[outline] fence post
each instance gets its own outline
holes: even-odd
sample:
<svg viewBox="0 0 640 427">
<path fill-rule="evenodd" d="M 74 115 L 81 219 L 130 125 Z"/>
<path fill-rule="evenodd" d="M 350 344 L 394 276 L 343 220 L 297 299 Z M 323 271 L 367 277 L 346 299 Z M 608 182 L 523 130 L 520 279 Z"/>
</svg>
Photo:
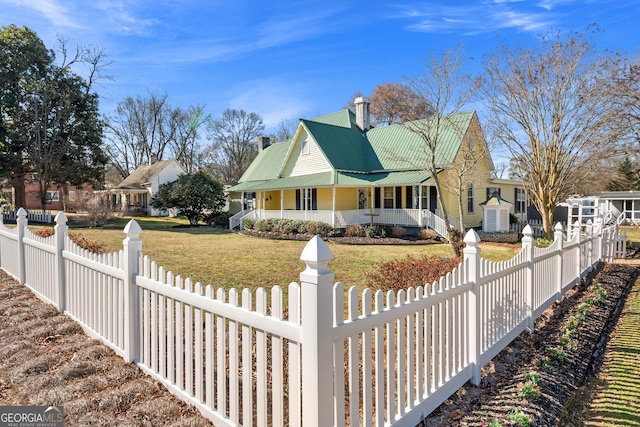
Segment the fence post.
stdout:
<svg viewBox="0 0 640 427">
<path fill-rule="evenodd" d="M 64 240 L 68 233 L 67 218 L 63 212 L 59 212 L 55 218 L 56 225 L 54 226 L 55 234 L 55 238 L 54 242 L 56 263 L 55 268 L 55 281 L 57 293 L 57 304 L 59 312 L 63 313 L 66 308 L 66 288 L 65 267 L 63 255 L 64 245 Z"/>
<path fill-rule="evenodd" d="M 306 265 L 306 269 L 300 273 L 302 305 L 301 309 L 302 319 L 302 424 L 306 427 L 320 427 L 333 426 L 333 350 L 332 327 L 333 299 L 332 292 L 334 277 L 334 273 L 328 269 L 328 262 L 333 259 L 333 254 L 325 242 L 320 237 L 314 236 L 305 247 L 300 258 Z M 338 309 L 343 311 L 343 306 Z"/>
<path fill-rule="evenodd" d="M 588 241 L 586 258 L 586 264 L 587 262 L 586 269 L 588 273 L 592 270 L 593 258 L 593 238 L 594 234 L 593 229 L 594 225 L 590 218 L 587 223 L 587 237 Z"/>
<path fill-rule="evenodd" d="M 562 299 L 563 279 L 563 245 L 564 241 L 563 234 L 563 229 L 562 225 L 559 221 L 554 228 L 554 242 L 557 246 L 558 253 L 556 259 L 557 259 L 556 266 L 557 290 L 556 301 L 560 301 Z"/>
<path fill-rule="evenodd" d="M 140 258 L 142 251 L 142 242 L 139 236 L 142 231 L 138 223 L 134 220 L 130 220 L 125 227 L 123 231 L 127 237 L 123 240 L 124 262 L 124 342 L 125 361 L 129 363 L 139 359 L 140 341 L 140 327 L 139 322 L 140 316 L 139 309 L 139 291 L 136 282 L 136 277 L 139 273 L 140 262 Z"/>
<path fill-rule="evenodd" d="M 475 229 L 471 229 L 465 234 L 464 241 L 466 245 L 463 251 L 466 280 L 472 284 L 468 302 L 469 316 L 468 335 L 469 333 L 469 361 L 473 366 L 471 382 L 475 385 L 479 385 L 481 380 L 481 366 L 480 361 L 482 348 L 481 337 L 482 324 L 481 323 L 481 307 L 480 288 L 481 284 L 480 265 L 480 260 L 481 250 L 478 244 L 481 240 Z"/>
<path fill-rule="evenodd" d="M 17 217 L 16 221 L 17 225 L 16 230 L 17 228 L 18 262 L 19 266 L 18 273 L 18 280 L 20 284 L 25 284 L 26 276 L 25 254 L 25 250 L 24 246 L 23 239 L 28 223 L 27 213 L 25 209 L 21 207 L 17 213 Z"/>
<path fill-rule="evenodd" d="M 526 300 L 527 328 L 530 332 L 534 332 L 533 302 L 534 264 L 534 245 L 533 230 L 531 226 L 527 225 L 523 230 L 522 247 L 527 261 L 525 295 Z"/>
<path fill-rule="evenodd" d="M 577 263 L 577 273 L 578 285 L 581 281 L 582 275 L 582 240 L 581 225 L 577 220 L 574 224 L 572 239 L 577 235 L 578 250 Z"/>
</svg>

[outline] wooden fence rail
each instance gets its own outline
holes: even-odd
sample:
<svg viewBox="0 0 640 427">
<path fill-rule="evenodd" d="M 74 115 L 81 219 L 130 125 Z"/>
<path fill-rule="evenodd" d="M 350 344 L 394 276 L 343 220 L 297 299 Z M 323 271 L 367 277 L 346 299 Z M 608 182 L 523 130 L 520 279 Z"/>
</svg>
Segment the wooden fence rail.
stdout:
<svg viewBox="0 0 640 427">
<path fill-rule="evenodd" d="M 509 261 L 493 262 L 482 259 L 478 234 L 472 229 L 465 235 L 464 259 L 455 270 L 433 283 L 396 292 L 362 290 L 337 283 L 327 265 L 334 257 L 326 243 L 315 236 L 300 255 L 307 267 L 300 275 L 300 283 L 292 283 L 286 291 L 277 286 L 259 290 L 214 289 L 167 271 L 142 254 L 141 227 L 132 219 L 124 229 L 123 250 L 98 256 L 80 248 L 68 238 L 67 218 L 61 212 L 56 216 L 55 236 L 41 238 L 28 231 L 26 212 L 20 209 L 15 229 L 0 224 L 0 267 L 33 290 L 36 295 L 78 321 L 86 331 L 166 385 L 170 391 L 195 406 L 217 426 L 414 426 L 466 382 L 480 384 L 480 369 L 523 331 L 533 329 L 535 318 L 578 282 L 599 262 L 625 256 L 626 237 L 614 226 L 576 224 L 565 232 L 558 223 L 551 247 L 535 248 L 532 227 L 523 228 L 522 251 Z"/>
</svg>

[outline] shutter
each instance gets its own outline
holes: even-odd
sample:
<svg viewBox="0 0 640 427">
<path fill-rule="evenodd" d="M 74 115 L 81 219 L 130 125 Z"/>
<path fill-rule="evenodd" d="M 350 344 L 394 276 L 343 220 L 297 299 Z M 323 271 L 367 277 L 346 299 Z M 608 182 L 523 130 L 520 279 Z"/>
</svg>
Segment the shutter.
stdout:
<svg viewBox="0 0 640 427">
<path fill-rule="evenodd" d="M 301 210 L 301 191 L 302 190 L 298 189 L 296 191 L 296 210 Z"/>
<path fill-rule="evenodd" d="M 374 208 L 379 209 L 381 206 L 381 188 L 379 187 L 375 187 L 374 190 Z"/>
<path fill-rule="evenodd" d="M 397 186 L 399 187 L 395 187 L 395 197 L 394 206 L 397 210 L 398 209 L 402 208 L 402 191 L 403 187 L 401 187 Z"/>
<path fill-rule="evenodd" d="M 411 186 L 406 186 L 405 189 L 405 198 L 406 196 L 405 203 L 405 208 L 410 209 L 412 208 L 413 202 L 413 198 L 412 200 L 413 194 L 413 187 Z"/>
<path fill-rule="evenodd" d="M 315 188 L 311 189 L 311 210 L 317 210 L 317 190 L 318 189 Z"/>
<path fill-rule="evenodd" d="M 515 213 L 520 213 L 520 203 L 518 203 L 518 190 L 519 189 L 515 188 L 513 190 L 513 201 L 514 209 Z"/>
</svg>

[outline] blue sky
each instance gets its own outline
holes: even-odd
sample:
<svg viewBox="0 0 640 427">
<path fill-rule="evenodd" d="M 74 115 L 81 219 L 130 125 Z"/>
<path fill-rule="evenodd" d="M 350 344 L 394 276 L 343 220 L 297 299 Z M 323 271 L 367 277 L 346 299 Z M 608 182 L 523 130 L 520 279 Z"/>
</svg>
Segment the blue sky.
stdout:
<svg viewBox="0 0 640 427">
<path fill-rule="evenodd" d="M 215 119 L 227 108 L 238 108 L 261 114 L 269 131 L 283 118 L 308 118 L 342 109 L 356 91 L 368 95 L 378 83 L 402 81 L 404 76 L 416 76 L 420 71 L 420 59 L 463 43 L 470 72 L 480 71 L 483 56 L 501 43 L 531 43 L 540 34 L 553 29 L 561 31 L 583 31 L 590 23 L 596 23 L 602 31 L 596 38 L 598 45 L 637 54 L 640 43 L 637 27 L 640 14 L 640 0 L 566 0 L 402 1 L 286 1 L 100 0 L 0 0 L 0 26 L 14 24 L 34 29 L 49 47 L 54 47 L 57 36 L 105 48 L 115 63 L 106 71 L 116 77 L 97 89 L 102 97 L 101 110 L 108 114 L 126 96 L 146 95 L 150 91 L 168 94 L 172 105 L 206 104 L 206 109 Z"/>
</svg>

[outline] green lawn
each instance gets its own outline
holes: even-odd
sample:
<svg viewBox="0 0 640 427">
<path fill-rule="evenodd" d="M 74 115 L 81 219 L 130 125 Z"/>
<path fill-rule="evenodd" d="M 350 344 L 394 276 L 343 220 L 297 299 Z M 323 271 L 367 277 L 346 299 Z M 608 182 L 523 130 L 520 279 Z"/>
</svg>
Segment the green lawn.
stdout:
<svg viewBox="0 0 640 427">
<path fill-rule="evenodd" d="M 232 232 L 204 227 L 192 228 L 178 228 L 174 226 L 187 224 L 185 219 L 136 217 L 142 229 L 143 252 L 166 269 L 201 282 L 219 287 L 256 288 L 261 286 L 268 288 L 274 285 L 286 286 L 293 281 L 298 281 L 300 272 L 305 268 L 300 256 L 306 242 L 272 240 L 243 236 Z M 346 287 L 352 286 L 365 287 L 365 272 L 384 262 L 403 257 L 408 254 L 420 255 L 425 254 L 452 257 L 453 253 L 449 245 L 363 246 L 329 244 L 335 258 L 328 265 L 335 274 L 335 280 L 344 283 Z M 71 223 L 72 232 L 79 232 L 87 238 L 99 241 L 109 252 L 121 249 L 125 236 L 122 230 L 130 218 L 120 218 L 99 229 L 77 228 Z M 520 250 L 520 245 L 500 245 L 482 244 L 488 259 L 499 261 L 509 259 Z"/>
<path fill-rule="evenodd" d="M 640 280 L 637 280 L 627 300 L 611 341 L 608 345 L 608 351 L 605 357 L 605 363 L 606 367 L 603 378 L 604 382 L 603 386 L 596 395 L 591 404 L 589 421 L 584 425 L 597 427 L 614 426 L 640 426 L 640 363 L 640 340 L 638 340 L 638 330 L 640 330 Z"/>
</svg>

